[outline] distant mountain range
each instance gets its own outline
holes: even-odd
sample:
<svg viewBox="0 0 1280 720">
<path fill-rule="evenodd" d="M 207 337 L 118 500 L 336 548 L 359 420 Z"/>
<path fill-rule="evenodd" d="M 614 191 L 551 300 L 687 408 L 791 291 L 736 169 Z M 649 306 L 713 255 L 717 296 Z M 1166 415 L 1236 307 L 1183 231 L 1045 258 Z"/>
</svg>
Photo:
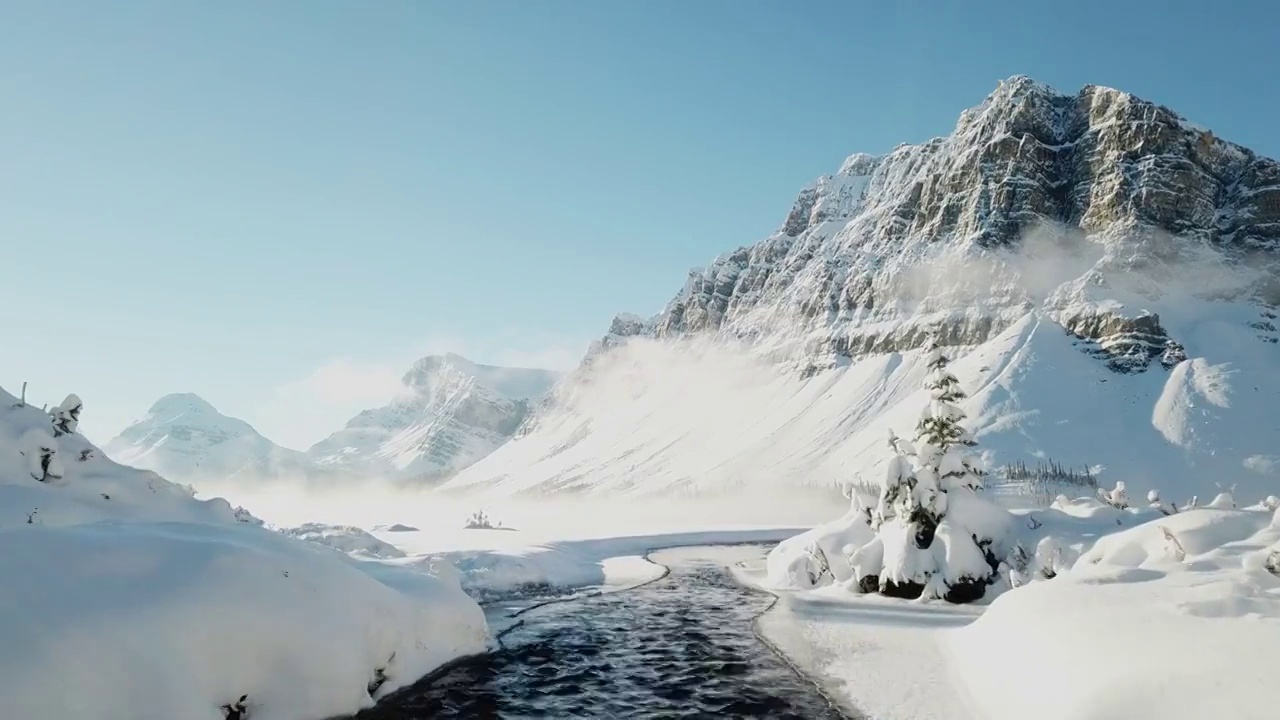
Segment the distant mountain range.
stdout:
<svg viewBox="0 0 1280 720">
<path fill-rule="evenodd" d="M 482 458 L 507 441 L 526 420 L 534 402 L 548 391 L 559 375 L 555 371 L 480 365 L 453 353 L 420 359 L 403 377 L 404 389 L 388 405 L 360 412 L 344 426 L 303 453 L 278 446 L 242 420 L 219 413 L 212 404 L 193 394 L 172 394 L 159 399 L 143 418 L 129 426 L 105 446 L 105 451 L 117 462 L 153 470 L 171 479 L 184 482 L 223 478 L 290 479 L 379 478 L 402 482 L 435 484 Z"/>
</svg>

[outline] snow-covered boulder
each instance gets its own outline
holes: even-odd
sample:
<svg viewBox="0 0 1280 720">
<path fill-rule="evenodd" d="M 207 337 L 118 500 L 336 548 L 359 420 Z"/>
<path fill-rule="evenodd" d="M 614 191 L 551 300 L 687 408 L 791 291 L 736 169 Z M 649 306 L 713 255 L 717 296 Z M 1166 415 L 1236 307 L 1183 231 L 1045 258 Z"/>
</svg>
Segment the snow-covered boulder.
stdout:
<svg viewBox="0 0 1280 720">
<path fill-rule="evenodd" d="M 420 528 L 399 523 L 396 523 L 388 525 L 380 525 L 374 526 L 373 531 L 395 533 L 406 532 L 418 532 Z"/>
<path fill-rule="evenodd" d="M 770 551 L 766 560 L 767 583 L 771 588 L 803 590 L 834 583 L 845 583 L 853 577 L 853 571 L 845 550 L 863 546 L 874 538 L 867 513 L 857 506 L 841 517 L 783 541 Z"/>
<path fill-rule="evenodd" d="M 375 678 L 387 678 L 372 694 L 380 695 L 412 682 L 451 659 L 485 650 L 488 631 L 482 611 L 459 587 L 456 571 L 442 563 L 363 560 L 268 530 L 220 498 L 205 500 L 151 472 L 121 466 L 102 456 L 81 434 L 57 437 L 58 455 L 87 460 L 63 462 L 64 479 L 54 484 L 33 478 L 25 439 L 34 428 L 50 436 L 50 416 L 0 391 L 0 588 L 0 715 L 8 720 L 222 719 L 221 708 L 243 697 L 252 720 L 305 720 L 349 714 L 374 703 L 368 688 Z"/>
</svg>

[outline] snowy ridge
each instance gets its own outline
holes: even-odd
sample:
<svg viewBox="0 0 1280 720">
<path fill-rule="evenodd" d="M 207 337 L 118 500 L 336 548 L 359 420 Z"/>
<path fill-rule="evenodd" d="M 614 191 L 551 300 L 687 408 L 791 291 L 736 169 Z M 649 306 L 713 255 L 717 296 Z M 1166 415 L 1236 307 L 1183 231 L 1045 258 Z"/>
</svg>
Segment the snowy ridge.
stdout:
<svg viewBox="0 0 1280 720">
<path fill-rule="evenodd" d="M 154 473 L 117 464 L 75 432 L 54 435 L 50 415 L 0 390 L 0 547 L 0 574 L 8 590 L 0 596 L 0 687 L 6 719 L 37 720 L 49 718 L 162 720 L 226 717 L 221 708 L 243 697 L 250 716 L 259 720 L 305 720 L 351 713 L 373 704 L 373 697 L 410 683 L 453 658 L 483 651 L 488 633 L 482 611 L 461 591 L 453 568 L 357 560 L 341 552 L 270 531 L 248 513 L 220 498 L 197 500 L 191 488 L 170 483 Z"/>
<path fill-rule="evenodd" d="M 1229 268 L 1261 257 L 1274 278 L 1280 241 L 1280 165 L 1203 131 L 1185 128 L 1176 113 L 1115 90 L 1091 86 L 1071 97 L 1024 78 L 1010 78 L 981 105 L 963 113 L 952 135 L 918 145 L 903 145 L 884 157 L 853 155 L 838 172 L 803 190 L 781 229 L 767 240 L 720 257 L 708 269 L 692 274 L 684 289 L 651 324 L 658 337 L 708 331 L 765 342 L 820 364 L 829 356 L 843 357 L 919 346 L 922 327 L 946 323 L 952 344 L 977 344 L 1018 318 L 1026 305 L 1044 303 L 1063 324 L 1101 312 L 1127 318 L 1143 310 L 1109 302 L 1108 284 L 1138 268 L 1151 274 L 1134 302 L 1160 299 L 1162 274 L 1183 262 L 1204 260 L 1205 249 Z M 1025 244 L 1030 235 L 1040 253 L 1074 265 L 1046 274 L 1056 262 L 1018 263 L 997 251 Z M 1233 294 L 1244 298 L 1259 291 L 1274 305 L 1275 289 L 1243 277 Z M 975 277 L 954 277 L 961 268 Z"/>
<path fill-rule="evenodd" d="M 1280 258 L 1280 165 L 1192 126 L 1167 109 L 1112 89 L 1090 86 L 1071 96 L 1018 76 L 1004 82 L 983 104 L 962 114 L 952 135 L 878 156 L 856 155 L 802 192 L 779 231 L 753 246 L 740 248 L 691 273 L 682 291 L 654 318 L 620 315 L 578 369 L 561 381 L 518 438 L 444 484 L 450 489 L 506 493 L 564 491 L 603 493 L 737 492 L 774 486 L 833 488 L 838 484 L 874 484 L 885 456 L 882 425 L 913 427 L 918 404 L 919 346 L 932 334 L 957 358 L 955 373 L 974 393 L 963 405 L 990 467 L 1049 459 L 1073 467 L 1095 467 L 1105 483 L 1122 478 L 1141 491 L 1155 486 L 1177 498 L 1211 493 L 1213 481 L 1257 492 L 1278 482 L 1273 439 L 1280 431 L 1267 409 L 1280 400 L 1280 334 L 1276 327 Z"/>
</svg>

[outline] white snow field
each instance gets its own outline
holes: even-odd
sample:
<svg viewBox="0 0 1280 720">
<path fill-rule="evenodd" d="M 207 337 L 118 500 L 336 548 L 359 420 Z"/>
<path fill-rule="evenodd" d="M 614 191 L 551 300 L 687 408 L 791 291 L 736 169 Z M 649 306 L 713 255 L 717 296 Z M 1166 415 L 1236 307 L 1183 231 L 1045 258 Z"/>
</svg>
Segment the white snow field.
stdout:
<svg viewBox="0 0 1280 720">
<path fill-rule="evenodd" d="M 680 546 L 748 542 L 775 542 L 797 534 L 848 501 L 833 492 L 829 497 L 750 497 L 707 500 L 572 498 L 545 499 L 449 497 L 427 490 L 369 482 L 321 490 L 312 486 L 283 483 L 254 484 L 237 482 L 205 487 L 253 509 L 264 519 L 290 533 L 362 555 L 379 554 L 391 565 L 442 561 L 457 568 L 462 585 L 472 593 L 486 595 L 537 586 L 571 589 L 617 589 L 650 579 L 662 570 L 640 558 L 646 551 Z M 467 518 L 479 508 L 504 527 L 491 529 L 462 529 Z"/>
<path fill-rule="evenodd" d="M 54 438 L 50 415 L 0 390 L 0 652 L 0 715 L 9 720 L 90 719 L 221 720 L 221 707 L 243 696 L 253 720 L 312 720 L 352 712 L 372 704 L 369 683 L 385 675 L 376 696 L 412 682 L 451 659 L 485 650 L 488 634 L 481 608 L 461 591 L 456 572 L 437 563 L 398 564 L 356 559 L 337 550 L 267 530 L 252 516 L 221 499 L 198 500 L 189 488 L 169 483 L 156 474 L 118 465 L 77 433 Z"/>
<path fill-rule="evenodd" d="M 1056 720 L 1187 720 L 1216 717 L 1250 720 L 1276 717 L 1271 670 L 1280 659 L 1280 578 L 1266 568 L 1269 557 L 1280 558 L 1280 513 L 1261 505 L 1236 510 L 1229 495 L 1208 505 L 1166 516 L 1150 508 L 1120 511 L 1092 499 L 1058 502 L 1045 511 L 1016 513 L 1022 546 L 1040 549 L 1022 586 L 1004 592 L 987 605 L 955 606 L 939 601 L 923 603 L 856 594 L 844 582 L 851 574 L 837 547 L 866 541 L 852 513 L 782 543 L 769 557 L 767 567 L 746 578 L 783 595 L 780 607 L 761 622 L 766 635 L 862 711 L 883 719 Z M 815 588 L 808 570 L 814 543 L 830 556 L 832 573 Z M 1047 565 L 1058 571 L 1048 580 L 1038 571 Z"/>
<path fill-rule="evenodd" d="M 792 367 L 716 341 L 657 341 L 635 338 L 598 356 L 565 383 L 532 432 L 509 443 L 444 484 L 446 489 L 500 493 L 560 491 L 631 496 L 687 492 L 735 495 L 760 490 L 829 489 L 841 484 L 876 485 L 889 452 L 884 440 L 886 425 L 908 433 L 925 401 L 923 355 L 917 351 L 868 356 L 805 378 Z M 1199 304 L 1194 322 L 1175 327 L 1196 353 L 1169 372 L 1158 368 L 1140 374 L 1118 374 L 1081 350 L 1059 324 L 1032 310 L 988 342 L 972 348 L 952 348 L 952 371 L 971 396 L 960 405 L 991 469 L 1012 461 L 1048 458 L 1076 467 L 1092 466 L 1105 486 L 1123 479 L 1137 498 L 1153 487 L 1177 503 L 1236 483 L 1243 497 L 1266 495 L 1280 486 L 1280 463 L 1264 462 L 1275 454 L 1280 428 L 1271 410 L 1280 399 L 1273 348 L 1254 339 L 1232 304 Z"/>
<path fill-rule="evenodd" d="M 1280 514 L 1259 508 L 1244 510 L 1204 508 L 1181 513 L 1104 537 L 1068 571 L 1051 580 L 1033 583 L 999 597 L 977 622 L 944 638 L 959 678 L 989 720 L 1035 717 L 1047 720 L 1089 720 L 1109 718 L 1180 720 L 1206 717 L 1257 720 L 1277 717 L 1274 669 L 1280 661 L 1280 578 L 1263 567 L 1269 554 L 1280 551 Z"/>
</svg>

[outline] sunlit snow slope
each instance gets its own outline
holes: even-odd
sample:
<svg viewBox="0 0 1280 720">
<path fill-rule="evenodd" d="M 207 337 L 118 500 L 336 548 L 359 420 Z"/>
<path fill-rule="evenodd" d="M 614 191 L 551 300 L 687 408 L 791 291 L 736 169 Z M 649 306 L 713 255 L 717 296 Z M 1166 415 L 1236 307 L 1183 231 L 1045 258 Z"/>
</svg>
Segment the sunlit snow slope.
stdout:
<svg viewBox="0 0 1280 720">
<path fill-rule="evenodd" d="M 1135 492 L 1155 487 L 1172 499 L 1214 495 L 1214 484 L 1235 485 L 1244 499 L 1280 488 L 1280 320 L 1280 165 L 1186 122 L 1171 111 L 1116 90 L 1091 86 L 1068 96 L 1025 78 L 1010 78 L 979 106 L 963 113 L 952 135 L 876 157 L 858 154 L 802 192 L 782 227 L 762 242 L 729 253 L 691 274 L 683 290 L 654 318 L 621 315 L 579 369 L 562 380 L 516 439 L 447 482 L 446 489 L 600 493 L 737 492 L 877 481 L 888 427 L 910 435 L 924 401 L 917 348 L 932 334 L 948 347 L 971 399 L 964 405 L 990 467 L 1048 458 L 1067 466 L 1096 468 L 1103 483 L 1124 479 Z"/>
<path fill-rule="evenodd" d="M 829 487 L 837 483 L 878 482 L 880 462 L 887 456 L 886 427 L 910 434 L 925 402 L 920 352 L 879 354 L 805 379 L 787 367 L 712 343 L 638 340 L 595 361 L 580 386 L 541 418 L 537 428 L 461 474 L 447 487 L 520 491 L 568 490 L 607 493 L 713 492 L 800 486 Z M 1274 378 L 1259 384 L 1257 374 L 1276 370 L 1271 358 L 1234 356 L 1228 363 L 1216 352 L 1190 359 L 1169 373 L 1118 374 L 1077 348 L 1061 327 L 1032 311 L 992 340 L 966 352 L 953 369 L 972 397 L 963 404 L 990 466 L 1047 456 L 1068 464 L 1102 466 L 1102 480 L 1126 479 L 1134 489 L 1159 488 L 1169 497 L 1213 496 L 1214 482 L 1239 483 L 1242 498 L 1276 491 L 1276 476 L 1247 468 L 1244 460 L 1275 453 L 1280 421 L 1270 410 L 1280 399 Z M 1233 325 L 1215 325 L 1210 329 L 1231 337 Z"/>
</svg>

